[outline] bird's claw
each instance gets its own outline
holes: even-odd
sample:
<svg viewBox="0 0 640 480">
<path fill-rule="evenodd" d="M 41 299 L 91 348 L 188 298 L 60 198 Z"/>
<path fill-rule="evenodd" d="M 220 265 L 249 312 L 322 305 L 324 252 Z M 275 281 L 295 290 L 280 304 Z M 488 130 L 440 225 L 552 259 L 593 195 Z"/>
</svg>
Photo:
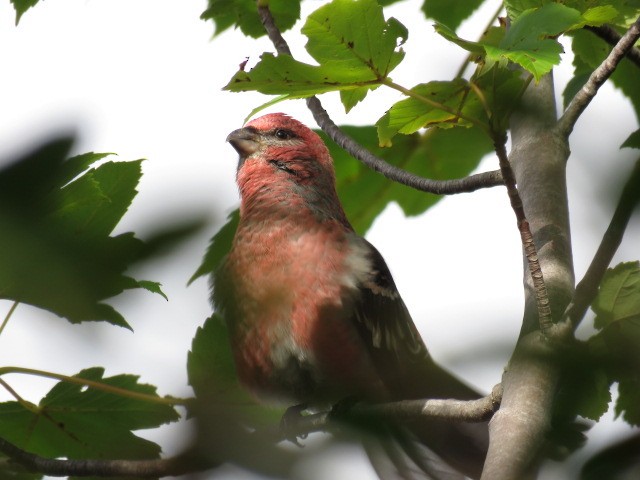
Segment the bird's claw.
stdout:
<svg viewBox="0 0 640 480">
<path fill-rule="evenodd" d="M 297 446 L 302 448 L 305 446 L 298 440 L 307 438 L 307 433 L 298 434 L 296 430 L 299 423 L 299 418 L 303 417 L 302 412 L 307 409 L 307 404 L 301 404 L 299 405 L 295 405 L 287 408 L 280 421 L 280 430 L 283 437 Z"/>
<path fill-rule="evenodd" d="M 339 419 L 344 417 L 360 400 L 357 396 L 353 395 L 344 398 L 333 405 L 330 412 L 330 416 L 334 419 Z"/>
</svg>

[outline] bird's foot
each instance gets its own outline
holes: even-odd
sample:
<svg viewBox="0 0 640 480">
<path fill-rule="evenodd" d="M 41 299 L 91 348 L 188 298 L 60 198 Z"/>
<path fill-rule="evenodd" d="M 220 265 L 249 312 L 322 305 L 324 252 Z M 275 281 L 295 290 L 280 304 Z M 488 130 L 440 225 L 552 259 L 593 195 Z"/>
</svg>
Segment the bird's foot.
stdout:
<svg viewBox="0 0 640 480">
<path fill-rule="evenodd" d="M 301 448 L 305 446 L 298 439 L 304 439 L 308 436 L 306 433 L 300 434 L 298 432 L 299 419 L 303 416 L 303 412 L 307 409 L 308 405 L 306 404 L 299 404 L 287 408 L 280 421 L 280 430 L 283 437 L 297 446 Z"/>
<path fill-rule="evenodd" d="M 351 395 L 339 401 L 332 406 L 330 413 L 330 417 L 337 420 L 344 419 L 345 417 L 357 403 L 359 403 L 361 399 L 355 395 Z"/>
</svg>

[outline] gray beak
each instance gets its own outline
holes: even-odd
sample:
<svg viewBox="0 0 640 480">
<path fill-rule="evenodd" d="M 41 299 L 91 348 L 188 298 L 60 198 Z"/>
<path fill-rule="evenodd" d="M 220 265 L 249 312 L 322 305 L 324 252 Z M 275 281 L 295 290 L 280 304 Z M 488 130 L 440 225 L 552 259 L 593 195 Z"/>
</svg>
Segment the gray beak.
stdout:
<svg viewBox="0 0 640 480">
<path fill-rule="evenodd" d="M 240 155 L 240 166 L 244 159 L 258 150 L 260 146 L 260 135 L 253 127 L 245 127 L 233 131 L 228 135 L 226 139 Z"/>
</svg>

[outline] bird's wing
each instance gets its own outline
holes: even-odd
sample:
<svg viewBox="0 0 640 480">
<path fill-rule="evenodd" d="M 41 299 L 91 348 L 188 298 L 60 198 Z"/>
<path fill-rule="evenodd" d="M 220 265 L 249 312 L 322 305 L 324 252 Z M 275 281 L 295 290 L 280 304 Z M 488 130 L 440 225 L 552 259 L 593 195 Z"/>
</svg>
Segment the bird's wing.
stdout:
<svg viewBox="0 0 640 480">
<path fill-rule="evenodd" d="M 407 367 L 415 364 L 419 365 L 431 362 L 427 348 L 422 340 L 400 295 L 390 272 L 382 256 L 375 247 L 364 239 L 359 238 L 364 244 L 371 267 L 370 274 L 359 285 L 358 296 L 354 305 L 353 320 L 363 341 L 370 353 L 374 363 L 383 381 L 391 391 L 398 392 L 398 387 L 405 384 L 405 380 L 400 373 L 412 369 Z"/>
<path fill-rule="evenodd" d="M 363 238 L 359 238 L 367 249 L 369 259 L 371 263 L 371 274 L 360 283 L 352 318 L 361 337 L 368 350 L 382 380 L 397 398 L 447 398 L 470 399 L 480 397 L 475 391 L 436 364 L 431 358 L 425 345 L 397 289 L 386 262 L 376 248 Z"/>
</svg>

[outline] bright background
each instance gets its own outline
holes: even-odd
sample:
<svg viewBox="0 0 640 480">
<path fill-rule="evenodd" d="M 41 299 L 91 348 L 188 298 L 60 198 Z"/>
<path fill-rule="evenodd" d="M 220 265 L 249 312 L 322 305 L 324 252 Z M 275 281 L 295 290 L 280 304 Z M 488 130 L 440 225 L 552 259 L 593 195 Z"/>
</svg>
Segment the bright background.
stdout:
<svg viewBox="0 0 640 480">
<path fill-rule="evenodd" d="M 73 326 L 49 313 L 21 304 L 0 339 L 0 365 L 16 365 L 70 374 L 91 366 L 105 366 L 107 375 L 135 372 L 143 382 L 157 385 L 161 395 L 190 396 L 186 378 L 186 354 L 196 330 L 210 313 L 207 282 L 202 279 L 187 287 L 185 283 L 198 266 L 209 239 L 238 202 L 234 178 L 237 156 L 224 137 L 267 97 L 256 94 L 231 94 L 220 90 L 247 56 L 253 65 L 262 51 L 274 51 L 269 41 L 247 39 L 238 31 L 227 31 L 212 40 L 213 25 L 199 20 L 205 0 L 49 0 L 28 11 L 16 28 L 14 11 L 7 0 L 0 2 L 0 165 L 56 132 L 78 132 L 76 151 L 116 152 L 121 160 L 145 159 L 139 193 L 118 231 L 151 232 L 154 226 L 177 218 L 204 215 L 211 221 L 206 230 L 157 263 L 138 269 L 135 277 L 161 281 L 170 302 L 144 292 L 128 293 L 112 300 L 136 332 L 99 324 Z M 411 313 L 435 358 L 486 392 L 499 381 L 520 327 L 523 297 L 521 285 L 522 271 L 519 237 L 504 188 L 497 188 L 446 198 L 420 217 L 406 219 L 395 203 L 387 208 L 367 235 L 384 255 Z M 610 219 L 622 182 L 638 154 L 618 147 L 637 126 L 633 112 L 619 92 L 606 84 L 578 123 L 572 138 L 568 176 L 576 276 L 580 280 Z M 393 80 L 407 87 L 430 80 L 450 78 L 467 54 L 435 34 L 418 11 L 421 2 L 407 0 L 386 10 L 410 29 L 405 61 L 394 71 Z M 373 475 L 364 461 L 353 461 L 358 449 L 341 446 L 305 461 L 293 475 L 302 478 L 364 478 Z M 380 89 L 346 116 L 334 93 L 321 97 L 336 123 L 366 124 L 376 121 L 399 95 Z M 593 441 L 572 460 L 574 466 L 616 436 L 630 430 L 609 412 L 606 421 L 591 430 Z M 36 403 L 53 384 L 45 379 L 13 376 L 6 379 L 24 397 Z M 188 423 L 142 434 L 160 442 L 167 455 L 181 450 L 181 435 Z M 499 4 L 495 1 L 461 26 L 460 36 L 475 40 Z M 637 216 L 614 262 L 638 259 L 640 230 Z M 285 111 L 309 125 L 315 125 L 302 100 L 280 104 L 268 111 Z M 299 27 L 285 34 L 297 59 L 306 59 Z M 557 72 L 558 98 L 571 73 L 569 52 Z M 218 477 L 255 478 L 251 474 L 227 466 L 213 473 Z M 488 155 L 478 171 L 498 168 L 496 159 Z M 302 19 L 323 1 L 304 1 Z M 545 469 L 545 478 L 560 478 L 553 463 Z M 10 302 L 0 301 L 0 318 L 9 310 Z M 580 330 L 586 334 L 592 323 L 588 319 Z M 6 392 L 0 392 L 0 401 L 12 399 Z"/>
</svg>

